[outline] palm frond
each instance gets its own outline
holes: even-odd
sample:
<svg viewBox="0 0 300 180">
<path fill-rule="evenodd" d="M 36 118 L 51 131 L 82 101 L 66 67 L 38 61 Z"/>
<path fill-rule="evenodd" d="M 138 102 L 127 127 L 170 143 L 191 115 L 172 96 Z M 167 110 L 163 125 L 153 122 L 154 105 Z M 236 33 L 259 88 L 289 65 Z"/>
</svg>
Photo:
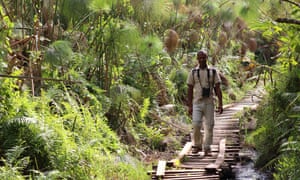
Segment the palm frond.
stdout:
<svg viewBox="0 0 300 180">
<path fill-rule="evenodd" d="M 280 147 L 280 151 L 283 152 L 289 152 L 293 151 L 291 152 L 296 152 L 300 153 L 300 142 L 298 141 L 290 141 L 283 143 Z"/>
<path fill-rule="evenodd" d="M 66 20 L 68 21 L 64 23 L 75 21 L 76 22 L 82 20 L 83 17 L 87 14 L 89 13 L 88 8 L 88 3 L 91 1 L 89 0 L 64 0 L 59 2 L 61 3 L 60 5 L 62 9 L 61 8 L 62 17 L 63 15 L 62 20 L 68 19 Z M 69 25 L 68 23 L 67 25 Z"/>
<path fill-rule="evenodd" d="M 29 157 L 22 157 L 22 153 L 26 150 L 26 147 L 22 146 L 15 146 L 7 150 L 6 154 L 7 162 L 11 165 L 17 167 L 22 168 L 26 167 L 29 163 Z"/>
<path fill-rule="evenodd" d="M 156 36 L 151 35 L 144 37 L 144 38 L 140 45 L 139 50 L 139 54 L 140 52 L 143 56 L 144 55 L 149 58 L 149 57 L 153 56 L 152 57 L 162 52 L 163 48 L 163 44 L 162 41 Z"/>
<path fill-rule="evenodd" d="M 111 9 L 112 5 L 116 4 L 117 2 L 117 0 L 92 0 L 89 5 L 89 8 L 94 11 L 97 12 L 104 10 L 104 11 L 109 10 Z"/>
<path fill-rule="evenodd" d="M 125 103 L 130 99 L 128 98 L 133 98 L 135 101 L 140 102 L 142 99 L 141 92 L 137 89 L 131 86 L 125 85 L 123 85 L 113 86 L 110 92 L 110 96 L 113 100 L 112 101 L 114 104 Z"/>
<path fill-rule="evenodd" d="M 139 41 L 140 43 L 141 39 L 141 36 L 136 26 L 137 25 L 131 24 L 133 23 L 123 21 L 123 22 L 120 23 L 120 28 L 118 32 L 119 38 L 116 38 L 123 47 L 127 47 L 127 50 L 129 50 L 132 48 L 136 49 L 138 47 L 136 47 Z"/>
<path fill-rule="evenodd" d="M 161 22 L 167 18 L 170 14 L 171 10 L 171 3 L 167 1 L 157 0 L 131 0 L 131 3 L 134 9 L 135 13 L 135 18 L 138 19 L 139 22 L 146 22 L 144 23 L 151 22 Z"/>
<path fill-rule="evenodd" d="M 72 50 L 68 41 L 64 41 L 60 40 L 59 41 L 55 41 L 48 49 L 45 54 L 45 61 L 50 63 L 55 66 L 60 66 L 64 65 L 70 61 L 72 56 Z"/>
</svg>

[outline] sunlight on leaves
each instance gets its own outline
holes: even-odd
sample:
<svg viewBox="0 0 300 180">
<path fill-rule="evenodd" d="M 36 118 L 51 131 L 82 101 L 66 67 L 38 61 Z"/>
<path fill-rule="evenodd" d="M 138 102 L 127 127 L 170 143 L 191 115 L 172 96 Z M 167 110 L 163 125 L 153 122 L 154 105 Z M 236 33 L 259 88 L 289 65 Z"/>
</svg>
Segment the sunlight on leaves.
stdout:
<svg viewBox="0 0 300 180">
<path fill-rule="evenodd" d="M 106 11 L 111 9 L 112 5 L 113 5 L 118 1 L 116 0 L 92 0 L 89 5 L 89 8 L 92 9 L 92 10 L 97 12 L 98 11 L 102 11 L 102 10 Z"/>
</svg>

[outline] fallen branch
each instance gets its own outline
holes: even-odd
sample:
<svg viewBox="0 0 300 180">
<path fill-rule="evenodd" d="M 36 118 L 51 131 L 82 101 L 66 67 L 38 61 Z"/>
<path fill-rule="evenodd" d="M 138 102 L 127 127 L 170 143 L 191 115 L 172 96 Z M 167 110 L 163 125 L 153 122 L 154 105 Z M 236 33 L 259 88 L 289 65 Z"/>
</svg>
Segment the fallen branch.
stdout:
<svg viewBox="0 0 300 180">
<path fill-rule="evenodd" d="M 24 79 L 32 79 L 37 80 L 52 81 L 64 82 L 75 83 L 82 83 L 81 81 L 65 80 L 61 79 L 47 78 L 38 77 L 22 76 L 18 76 L 6 75 L 0 74 L 0 77 L 9 78 Z"/>
<path fill-rule="evenodd" d="M 290 24 L 300 25 L 300 20 L 285 18 L 277 18 L 275 21 L 279 23 L 283 23 Z"/>
</svg>

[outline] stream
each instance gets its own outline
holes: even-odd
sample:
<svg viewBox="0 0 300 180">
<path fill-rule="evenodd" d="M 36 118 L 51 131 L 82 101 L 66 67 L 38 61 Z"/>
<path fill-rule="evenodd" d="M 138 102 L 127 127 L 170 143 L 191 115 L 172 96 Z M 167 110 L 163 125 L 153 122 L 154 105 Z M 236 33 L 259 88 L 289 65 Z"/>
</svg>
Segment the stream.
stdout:
<svg viewBox="0 0 300 180">
<path fill-rule="evenodd" d="M 242 156 L 244 158 L 242 158 L 240 163 L 238 165 L 237 163 L 237 168 L 235 174 L 235 179 L 238 180 L 272 180 L 272 175 L 269 173 L 262 172 L 256 169 L 255 170 L 254 163 L 258 156 L 257 152 L 253 149 L 248 148 L 244 148 L 241 150 Z"/>
</svg>

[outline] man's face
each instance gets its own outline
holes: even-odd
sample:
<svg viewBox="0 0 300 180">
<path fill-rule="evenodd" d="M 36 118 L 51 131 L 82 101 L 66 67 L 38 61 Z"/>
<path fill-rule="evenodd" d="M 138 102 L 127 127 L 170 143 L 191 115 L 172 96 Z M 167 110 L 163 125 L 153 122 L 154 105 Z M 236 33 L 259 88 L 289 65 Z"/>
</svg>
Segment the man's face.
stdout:
<svg viewBox="0 0 300 180">
<path fill-rule="evenodd" d="M 201 65 L 205 65 L 206 64 L 207 56 L 204 54 L 198 54 L 197 57 L 198 63 Z"/>
</svg>

